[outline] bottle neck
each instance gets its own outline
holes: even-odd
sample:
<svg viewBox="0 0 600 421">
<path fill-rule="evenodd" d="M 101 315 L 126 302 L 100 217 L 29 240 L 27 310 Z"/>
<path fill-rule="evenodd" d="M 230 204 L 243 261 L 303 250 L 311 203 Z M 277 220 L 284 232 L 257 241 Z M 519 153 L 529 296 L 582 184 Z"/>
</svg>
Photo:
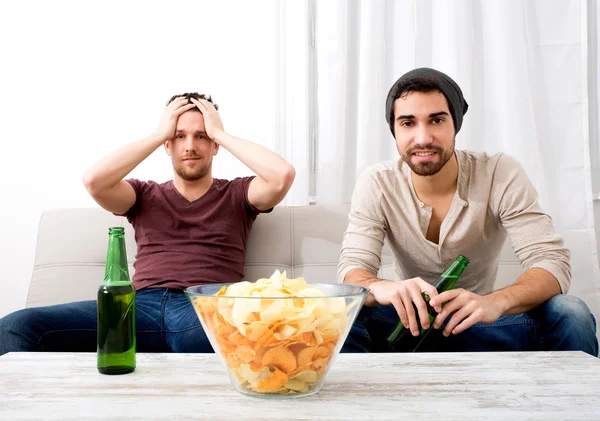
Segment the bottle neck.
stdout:
<svg viewBox="0 0 600 421">
<path fill-rule="evenodd" d="M 445 291 L 451 289 L 453 289 L 456 283 L 468 264 L 468 262 L 464 262 L 462 259 L 458 259 L 453 262 L 451 266 L 440 275 L 433 284 L 433 285 L 437 290 L 439 292 Z"/>
<path fill-rule="evenodd" d="M 126 253 L 125 240 L 123 235 L 115 234 L 109 234 L 109 242 L 107 254 L 104 282 L 108 284 L 113 283 L 121 283 L 125 282 L 129 284 L 130 280 L 128 270 L 127 257 Z"/>
</svg>

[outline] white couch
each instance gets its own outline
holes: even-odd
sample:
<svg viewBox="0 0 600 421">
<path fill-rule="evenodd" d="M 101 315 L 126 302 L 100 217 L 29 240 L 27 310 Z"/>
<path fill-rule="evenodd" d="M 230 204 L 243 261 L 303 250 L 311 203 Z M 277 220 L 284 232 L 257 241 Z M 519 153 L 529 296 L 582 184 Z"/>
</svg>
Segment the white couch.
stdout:
<svg viewBox="0 0 600 421">
<path fill-rule="evenodd" d="M 115 216 L 99 208 L 83 208 L 79 209 L 56 209 L 45 212 L 40 219 L 34 266 L 26 307 L 33 307 L 95 298 L 98 285 L 103 279 L 108 241 L 108 226 L 125 226 L 128 261 L 132 277 L 136 248 L 132 228 L 125 218 Z M 330 206 L 276 207 L 271 214 L 261 215 L 257 218 L 249 239 L 244 279 L 253 281 L 261 277 L 268 277 L 277 269 L 286 270 L 289 277 L 303 276 L 310 282 L 336 282 L 337 265 L 343 234 L 347 225 L 348 205 Z M 508 243 L 502 254 L 498 280 L 496 288 L 504 286 L 507 281 L 515 280 L 522 270 Z M 389 279 L 393 279 L 392 260 L 390 250 L 384 246 L 380 276 Z"/>
</svg>

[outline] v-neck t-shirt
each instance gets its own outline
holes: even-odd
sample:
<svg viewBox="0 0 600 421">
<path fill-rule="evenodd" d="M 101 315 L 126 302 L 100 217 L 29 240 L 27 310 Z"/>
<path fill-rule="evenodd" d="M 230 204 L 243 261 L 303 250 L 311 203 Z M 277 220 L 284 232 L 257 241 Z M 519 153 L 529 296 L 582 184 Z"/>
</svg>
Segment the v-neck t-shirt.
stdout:
<svg viewBox="0 0 600 421">
<path fill-rule="evenodd" d="M 230 181 L 214 178 L 211 186 L 205 194 L 191 203 L 177 191 L 172 180 L 161 184 L 152 181 L 146 182 L 135 179 L 126 180 L 133 188 L 136 194 L 136 203 L 124 214 L 134 228 L 137 251 L 132 281 L 137 289 L 152 287 L 166 287 L 180 289 L 195 285 L 237 282 L 243 278 L 247 240 L 253 224 L 260 211 L 248 201 L 248 189 L 253 177 L 240 177 Z"/>
</svg>

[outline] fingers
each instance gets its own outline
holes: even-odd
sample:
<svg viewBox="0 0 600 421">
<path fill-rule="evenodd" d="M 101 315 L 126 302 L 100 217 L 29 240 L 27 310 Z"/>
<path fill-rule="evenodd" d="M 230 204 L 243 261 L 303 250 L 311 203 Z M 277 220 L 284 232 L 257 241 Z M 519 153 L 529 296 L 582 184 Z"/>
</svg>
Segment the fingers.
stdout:
<svg viewBox="0 0 600 421">
<path fill-rule="evenodd" d="M 190 98 L 190 101 L 202 111 L 204 107 L 204 106 L 200 101 L 195 98 Z"/>
<path fill-rule="evenodd" d="M 431 306 L 431 299 L 439 295 L 435 287 L 422 279 L 423 278 L 414 278 L 420 288 L 420 292 L 425 294 L 431 298 L 429 302 Z M 441 305 L 438 310 L 433 306 L 432 306 L 436 312 L 441 311 Z M 427 316 L 427 327 L 429 324 L 429 316 Z M 424 304 L 426 312 L 427 310 L 428 306 Z M 429 328 L 424 326 L 423 326 L 425 328 Z M 423 319 L 422 322 L 423 324 Z"/>
<path fill-rule="evenodd" d="M 439 328 L 446 319 L 452 314 L 461 308 L 463 304 L 461 303 L 459 299 L 453 299 L 445 304 L 442 308 L 442 312 L 438 312 L 438 314 L 434 320 L 434 328 Z"/>
<path fill-rule="evenodd" d="M 436 296 L 435 298 L 430 295 L 431 299 L 430 301 L 430 305 L 435 308 L 436 306 L 440 306 L 445 303 L 452 300 L 458 296 L 462 290 L 463 289 L 457 288 L 459 289 L 454 289 L 443 292 Z"/>
<path fill-rule="evenodd" d="M 189 104 L 187 98 L 183 97 L 178 97 L 169 103 L 164 111 L 160 121 L 157 133 L 162 141 L 167 141 L 172 139 L 175 134 L 176 124 L 177 120 L 181 114 L 196 106 L 193 104 Z"/>
<path fill-rule="evenodd" d="M 410 330 L 413 336 L 418 336 L 421 326 L 425 329 L 430 328 L 430 318 L 428 312 L 426 303 L 422 296 L 422 291 L 430 292 L 437 295 L 437 290 L 420 278 L 412 278 L 401 283 L 401 287 L 395 292 L 400 298 L 405 314 L 399 315 L 404 326 Z M 418 316 L 419 323 L 416 321 Z M 402 320 L 403 317 L 408 320 Z"/>
<path fill-rule="evenodd" d="M 203 113 L 201 114 L 206 114 L 209 110 L 205 103 L 206 102 L 208 101 L 203 100 L 198 100 L 194 98 L 191 98 L 191 100 L 194 104 L 194 105 L 198 107 L 198 109 Z"/>
<path fill-rule="evenodd" d="M 434 328 L 438 329 L 449 316 L 461 308 L 462 308 L 465 303 L 460 294 L 462 290 L 458 289 L 456 290 L 452 290 L 441 293 L 435 300 L 430 300 L 430 306 L 432 301 L 434 301 L 434 308 L 437 312 L 437 307 L 440 307 L 443 302 L 445 302 L 444 306 L 440 308 L 440 310 L 433 323 Z"/>
<path fill-rule="evenodd" d="M 196 104 L 201 111 L 205 111 L 212 112 L 216 111 L 216 109 L 213 103 L 205 99 L 199 99 L 192 98 L 191 100 Z"/>
<path fill-rule="evenodd" d="M 455 312 L 444 328 L 443 335 L 447 337 L 452 333 L 454 329 L 458 324 L 469 316 L 470 316 L 471 312 L 467 307 L 464 307 L 459 310 Z"/>
<path fill-rule="evenodd" d="M 400 282 L 382 281 L 372 285 L 372 292 L 376 301 L 381 304 L 386 305 L 392 304 L 397 311 L 401 324 L 409 329 L 414 336 L 418 336 L 421 325 L 425 329 L 429 329 L 432 321 L 427 304 L 423 297 L 423 293 L 427 293 L 430 297 L 434 297 L 438 300 L 438 304 L 440 311 L 442 308 L 441 303 L 459 294 L 455 290 L 452 294 L 443 296 L 437 293 L 436 289 L 425 281 L 419 278 L 414 278 Z M 450 306 L 446 312 L 446 317 L 460 307 Z M 195 101 L 199 108 L 205 105 L 202 101 Z"/>
<path fill-rule="evenodd" d="M 415 311 L 413 305 L 412 295 L 410 293 L 407 289 L 402 289 L 398 291 L 398 292 L 402 300 L 403 305 L 405 310 L 407 314 L 408 322 L 408 327 L 411 332 L 413 336 L 417 336 L 419 332 L 419 328 L 416 320 L 416 316 Z"/>
<path fill-rule="evenodd" d="M 173 114 L 176 116 L 178 116 L 191 109 L 196 107 L 196 105 L 194 104 L 185 104 L 175 110 Z"/>
<path fill-rule="evenodd" d="M 424 330 L 430 328 L 430 317 L 428 311 L 427 304 L 422 296 L 423 292 L 427 293 L 431 297 L 437 295 L 437 290 L 430 284 L 420 278 L 412 278 L 407 284 L 412 296 L 412 300 L 418 311 L 420 323 Z"/>
<path fill-rule="evenodd" d="M 421 326 L 425 329 L 428 329 L 430 324 L 429 320 L 429 316 L 425 300 L 423 299 L 422 294 L 419 288 L 411 289 L 412 299 L 417 309 Z"/>
<path fill-rule="evenodd" d="M 415 280 L 418 284 L 420 291 L 425 293 L 430 296 L 429 297 L 433 299 L 434 297 L 438 296 L 438 293 L 435 287 L 421 278 L 415 278 Z"/>
<path fill-rule="evenodd" d="M 480 317 L 475 313 L 477 312 L 473 312 L 470 316 L 465 319 L 460 323 L 452 330 L 452 334 L 459 334 L 471 327 L 476 323 L 480 322 Z"/>
<path fill-rule="evenodd" d="M 188 101 L 186 97 L 179 97 L 175 99 L 170 103 L 167 106 L 168 109 L 174 110 L 182 106 L 183 105 L 188 103 Z"/>
<path fill-rule="evenodd" d="M 397 312 L 401 322 L 404 327 L 408 329 L 410 328 L 409 325 L 408 317 L 400 296 L 396 295 L 391 299 L 391 304 L 393 305 Z"/>
<path fill-rule="evenodd" d="M 186 97 L 178 97 L 171 102 L 167 107 L 167 113 L 172 117 L 177 117 L 183 113 L 197 106 L 191 102 L 191 105 Z"/>
</svg>

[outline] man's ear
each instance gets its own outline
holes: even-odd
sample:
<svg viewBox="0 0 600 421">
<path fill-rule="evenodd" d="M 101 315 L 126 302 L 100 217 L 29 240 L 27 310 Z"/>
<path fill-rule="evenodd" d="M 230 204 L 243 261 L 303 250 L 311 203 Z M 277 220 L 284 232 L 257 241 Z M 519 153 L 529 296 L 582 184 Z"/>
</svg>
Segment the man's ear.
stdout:
<svg viewBox="0 0 600 421">
<path fill-rule="evenodd" d="M 217 155 L 220 145 L 220 144 L 217 143 L 213 141 L 214 147 L 213 157 L 215 155 Z"/>
<path fill-rule="evenodd" d="M 164 147 L 166 152 L 168 156 L 171 156 L 170 145 L 170 141 L 165 141 L 164 143 Z"/>
</svg>

